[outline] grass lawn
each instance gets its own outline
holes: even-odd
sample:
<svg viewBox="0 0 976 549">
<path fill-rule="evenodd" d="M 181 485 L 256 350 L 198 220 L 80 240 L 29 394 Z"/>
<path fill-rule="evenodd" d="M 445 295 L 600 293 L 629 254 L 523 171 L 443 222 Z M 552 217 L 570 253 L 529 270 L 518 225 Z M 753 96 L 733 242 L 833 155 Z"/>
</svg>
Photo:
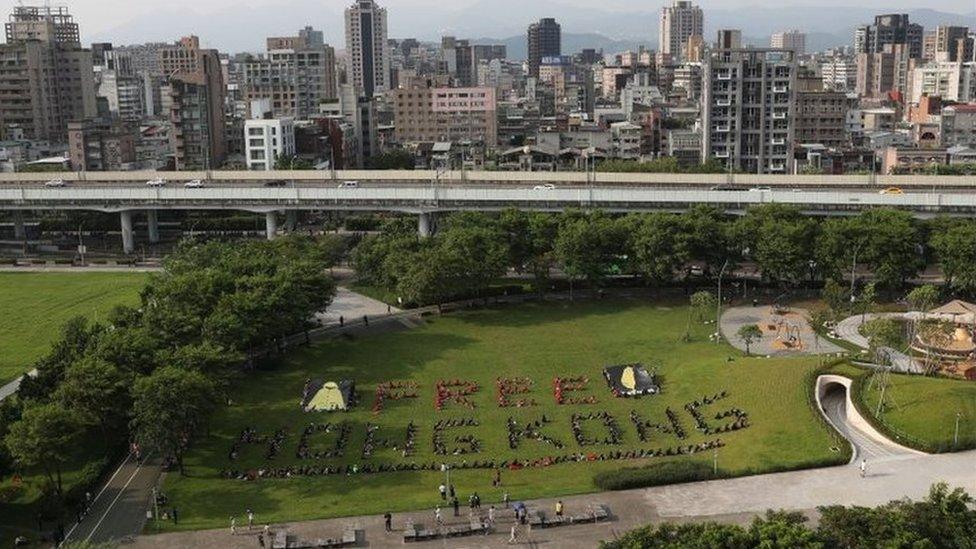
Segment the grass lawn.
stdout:
<svg viewBox="0 0 976 549">
<path fill-rule="evenodd" d="M 885 406 L 880 417 L 876 414 L 881 396 L 879 380 L 872 383 L 872 372 L 865 368 L 847 365 L 834 369 L 836 373 L 855 379 L 855 388 L 858 406 L 868 414 L 875 425 L 903 444 L 928 452 L 947 452 L 976 448 L 976 382 L 936 377 L 928 377 L 905 375 L 890 375 L 890 385 L 886 388 Z M 959 414 L 959 436 L 958 445 L 954 442 L 957 413 Z"/>
<path fill-rule="evenodd" d="M 62 324 L 71 317 L 82 315 L 93 319 L 104 318 L 105 314 L 118 304 L 136 304 L 147 275 L 139 273 L 104 273 L 78 272 L 74 273 L 0 273 L 0 311 L 4 312 L 0 317 L 0 384 L 10 381 L 29 369 L 31 364 L 47 352 L 50 344 L 59 335 Z"/>
<path fill-rule="evenodd" d="M 197 529 L 226 527 L 230 515 L 241 516 L 245 508 L 252 508 L 260 521 L 302 520 L 434 507 L 440 501 L 436 489 L 444 474 L 421 471 L 267 479 L 252 482 L 220 479 L 218 471 L 292 465 L 344 465 L 356 463 L 450 462 L 541 458 L 549 455 L 664 448 L 720 438 L 727 445 L 718 451 L 718 465 L 732 475 L 847 461 L 847 457 L 830 447 L 841 446 L 808 404 L 810 375 L 817 365 L 816 358 L 746 358 L 729 346 L 706 341 L 707 327 L 699 326 L 691 343 L 680 341 L 688 319 L 687 307 L 658 307 L 644 301 L 612 300 L 571 304 L 533 304 L 468 312 L 431 319 L 425 327 L 349 340 L 334 340 L 296 351 L 270 369 L 256 372 L 232 388 L 233 405 L 216 413 L 209 438 L 197 441 L 187 459 L 188 477 L 170 474 L 163 489 L 182 516 L 178 528 L 167 522 L 162 528 Z M 515 499 L 594 492 L 593 473 L 672 459 L 713 460 L 711 451 L 691 457 L 573 463 L 503 472 L 504 488 L 492 489 L 490 469 L 456 470 L 451 475 L 462 502 L 474 490 L 487 502 L 500 500 L 505 490 Z M 307 378 L 330 380 L 355 379 L 362 401 L 349 413 L 303 413 L 298 406 Z M 663 381 L 663 394 L 637 400 L 613 398 L 601 376 L 603 366 L 635 362 L 657 369 Z M 320 461 L 295 457 L 301 431 L 309 422 L 350 422 L 352 429 L 344 456 Z M 572 414 L 610 411 L 622 431 L 621 444 L 578 447 L 571 428 Z M 709 436 L 699 433 L 684 404 L 727 390 L 728 397 L 701 409 L 709 424 L 717 426 L 730 422 L 715 415 L 734 407 L 749 413 L 750 428 Z M 446 430 L 443 437 L 448 449 L 467 446 L 456 438 L 473 434 L 481 443 L 480 453 L 463 456 L 440 456 L 433 453 L 433 425 L 440 418 L 471 418 L 480 425 Z M 380 426 L 374 440 L 403 440 L 408 422 L 417 423 L 416 454 L 405 459 L 392 449 L 379 449 L 367 461 L 361 457 L 367 422 Z M 522 440 L 517 450 L 509 449 L 506 421 L 510 416 L 525 424 L 546 414 L 551 420 L 541 431 L 566 445 L 562 451 L 536 440 Z M 434 411 L 434 383 L 441 380 L 472 380 L 481 386 L 471 397 L 474 410 L 453 403 Z M 495 381 L 497 377 L 528 377 L 534 384 L 530 392 L 512 398 L 532 398 L 537 406 L 507 409 L 497 406 Z M 244 427 L 252 427 L 262 436 L 287 428 L 280 452 L 271 462 L 266 459 L 267 444 L 243 444 L 238 460 L 230 461 L 229 452 Z M 667 424 L 666 408 L 672 409 L 689 437 L 685 441 L 655 429 L 646 443 L 640 442 L 629 414 L 633 409 L 650 422 Z M 375 386 L 396 379 L 419 383 L 419 398 L 388 401 L 382 413 L 372 414 Z M 596 397 L 598 403 L 557 405 L 552 394 L 553 377 L 588 376 L 587 389 L 566 396 Z M 315 434 L 309 441 L 314 452 L 334 447 L 337 434 Z M 583 428 L 587 437 L 607 437 L 601 422 L 587 421 Z"/>
</svg>

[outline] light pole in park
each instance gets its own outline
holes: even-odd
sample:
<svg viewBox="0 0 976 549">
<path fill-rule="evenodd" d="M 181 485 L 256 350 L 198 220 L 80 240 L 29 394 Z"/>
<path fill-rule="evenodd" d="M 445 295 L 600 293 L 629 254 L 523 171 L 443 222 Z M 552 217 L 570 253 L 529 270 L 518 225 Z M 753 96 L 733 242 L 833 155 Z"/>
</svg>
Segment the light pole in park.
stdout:
<svg viewBox="0 0 976 549">
<path fill-rule="evenodd" d="M 713 476 L 717 477 L 717 463 L 718 453 L 718 449 L 717 447 L 713 449 Z"/>
<path fill-rule="evenodd" d="M 727 258 L 720 272 L 718 278 L 718 286 L 717 290 L 718 294 L 717 304 L 716 325 L 716 342 L 721 343 L 720 322 L 722 303 L 722 280 L 730 261 Z"/>
</svg>

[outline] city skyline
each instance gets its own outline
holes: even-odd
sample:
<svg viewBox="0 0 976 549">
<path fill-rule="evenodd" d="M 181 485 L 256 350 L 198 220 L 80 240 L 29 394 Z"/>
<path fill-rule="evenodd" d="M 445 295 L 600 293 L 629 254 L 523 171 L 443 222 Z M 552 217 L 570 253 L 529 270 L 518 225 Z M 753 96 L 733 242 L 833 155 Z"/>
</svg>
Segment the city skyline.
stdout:
<svg viewBox="0 0 976 549">
<path fill-rule="evenodd" d="M 338 46 L 343 42 L 342 13 L 349 1 L 292 0 L 285 5 L 258 0 L 248 11 L 230 10 L 236 4 L 228 0 L 209 0 L 202 2 L 175 0 L 162 8 L 118 1 L 76 0 L 68 5 L 84 28 L 84 41 L 111 41 L 115 43 L 131 43 L 171 39 L 182 34 L 197 33 L 204 44 L 225 51 L 259 51 L 260 45 L 249 31 L 280 33 L 305 23 L 324 29 L 327 41 Z M 512 13 L 502 5 L 505 1 L 464 0 L 447 8 L 431 0 L 389 0 L 383 4 L 391 13 L 390 38 L 417 37 L 423 39 L 435 39 L 442 35 L 456 34 L 479 38 L 504 39 L 519 33 L 514 31 L 543 16 L 562 18 L 565 33 L 591 32 L 615 39 L 641 40 L 657 45 L 657 15 L 669 2 L 651 2 L 631 0 L 612 0 L 596 6 L 583 0 L 544 0 L 525 7 L 522 18 L 490 18 L 492 5 L 498 5 L 498 15 Z M 945 0 L 932 4 L 887 2 L 870 0 L 853 7 L 848 3 L 831 0 L 824 3 L 814 3 L 807 0 L 788 0 L 766 8 L 767 14 L 780 13 L 780 18 L 788 18 L 790 8 L 801 10 L 834 6 L 844 9 L 833 22 L 843 28 L 855 26 L 865 12 L 904 12 L 931 10 L 970 17 L 976 15 L 968 1 Z M 759 19 L 748 24 L 738 21 L 740 7 L 763 5 L 753 0 L 713 1 L 697 3 L 713 16 L 706 19 L 706 32 L 720 26 L 743 28 L 745 36 L 767 35 L 786 29 L 776 22 Z M 830 32 L 826 22 L 802 17 L 809 32 Z M 234 22 L 224 28 L 210 26 L 207 15 L 219 15 Z M 468 8 L 478 11 L 475 17 L 465 18 Z M 630 26 L 617 24 L 618 19 L 631 21 Z M 590 21 L 595 13 L 603 21 Z"/>
</svg>

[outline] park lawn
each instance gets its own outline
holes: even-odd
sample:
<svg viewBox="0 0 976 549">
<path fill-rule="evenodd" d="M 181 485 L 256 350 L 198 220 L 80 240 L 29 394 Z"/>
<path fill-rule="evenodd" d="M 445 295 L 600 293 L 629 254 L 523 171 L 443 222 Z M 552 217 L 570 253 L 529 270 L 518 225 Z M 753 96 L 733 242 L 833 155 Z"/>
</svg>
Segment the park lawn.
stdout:
<svg viewBox="0 0 976 549">
<path fill-rule="evenodd" d="M 366 421 L 381 426 L 376 438 L 402 439 L 408 421 L 418 424 L 417 453 L 406 462 L 446 462 L 539 458 L 550 455 L 678 446 L 719 438 L 727 445 L 717 452 L 718 467 L 732 475 L 847 462 L 838 441 L 808 404 L 816 358 L 747 358 L 724 343 L 708 343 L 706 326 L 697 326 L 691 343 L 681 341 L 689 318 L 686 306 L 662 307 L 635 299 L 578 303 L 546 303 L 494 308 L 430 318 L 426 326 L 355 339 L 327 341 L 295 352 L 269 370 L 257 371 L 231 389 L 232 406 L 221 409 L 211 423 L 211 436 L 197 441 L 187 457 L 187 476 L 168 474 L 163 490 L 180 511 L 180 524 L 147 525 L 147 531 L 226 527 L 229 518 L 251 508 L 264 523 L 431 508 L 440 501 L 436 489 L 444 475 L 437 472 L 407 472 L 243 481 L 219 479 L 220 470 L 317 464 L 295 458 L 299 433 L 308 422 L 350 421 L 354 428 L 344 457 L 320 464 L 360 464 Z M 515 499 L 594 492 L 593 473 L 673 459 L 697 459 L 711 463 L 711 451 L 690 457 L 576 463 L 503 472 L 504 488 L 492 489 L 490 469 L 454 470 L 451 477 L 463 502 L 473 490 L 486 502 L 499 501 L 505 490 Z M 349 413 L 307 415 L 298 408 L 303 386 L 308 377 L 329 380 L 354 379 L 363 401 Z M 635 362 L 657 369 L 663 380 L 663 394 L 637 400 L 613 398 L 601 376 L 603 366 Z M 606 410 L 614 415 L 623 433 L 620 446 L 578 446 L 570 429 L 571 414 Z M 715 414 L 736 406 L 749 414 L 750 428 L 706 437 L 697 431 L 683 404 L 727 390 L 729 397 L 701 410 L 714 427 L 729 421 L 714 419 Z M 437 456 L 432 449 L 433 423 L 439 418 L 476 418 L 480 426 L 445 431 L 448 448 L 456 446 L 455 436 L 474 434 L 482 443 L 481 453 L 464 456 Z M 440 379 L 472 379 L 480 384 L 473 411 L 451 404 L 435 412 L 433 385 Z M 517 450 L 508 449 L 506 418 L 529 422 L 545 414 L 554 420 L 541 430 L 566 444 L 561 451 L 535 440 L 523 440 Z M 512 398 L 533 398 L 538 406 L 506 409 L 496 405 L 495 379 L 499 377 L 528 376 L 534 383 L 531 393 Z M 282 427 L 289 429 L 280 454 L 272 461 L 265 460 L 266 445 L 243 445 L 239 460 L 229 461 L 229 450 L 245 426 L 267 436 Z M 683 440 L 653 430 L 649 442 L 641 444 L 628 415 L 632 409 L 649 421 L 666 423 L 665 408 L 673 409 L 690 438 Z M 588 388 L 577 395 L 598 397 L 598 404 L 556 405 L 550 389 L 555 376 L 589 376 Z M 420 383 L 420 398 L 389 401 L 380 415 L 371 414 L 376 384 L 392 380 L 412 380 Z M 371 459 L 373 464 L 405 461 L 392 450 L 379 450 Z M 333 445 L 335 434 L 312 437 L 312 449 Z M 583 427 L 587 435 L 604 438 L 602 426 L 594 420 Z"/>
<path fill-rule="evenodd" d="M 913 375 L 890 375 L 890 383 L 886 389 L 885 406 L 880 418 L 877 413 L 881 396 L 879 379 L 872 383 L 872 370 L 845 364 L 833 372 L 855 379 L 855 388 L 858 407 L 869 415 L 872 423 L 900 443 L 928 452 L 948 452 L 976 448 L 976 382 L 939 377 L 929 377 Z M 959 416 L 959 436 L 958 445 L 954 442 L 957 412 Z"/>
<path fill-rule="evenodd" d="M 85 316 L 93 320 L 104 319 L 106 313 L 119 304 L 137 305 L 139 292 L 145 284 L 147 275 L 142 273 L 113 273 L 67 272 L 63 273 L 0 273 L 0 311 L 4 312 L 0 317 L 0 384 L 6 383 L 29 370 L 32 363 L 46 353 L 50 345 L 58 336 L 63 323 L 74 316 Z"/>
</svg>

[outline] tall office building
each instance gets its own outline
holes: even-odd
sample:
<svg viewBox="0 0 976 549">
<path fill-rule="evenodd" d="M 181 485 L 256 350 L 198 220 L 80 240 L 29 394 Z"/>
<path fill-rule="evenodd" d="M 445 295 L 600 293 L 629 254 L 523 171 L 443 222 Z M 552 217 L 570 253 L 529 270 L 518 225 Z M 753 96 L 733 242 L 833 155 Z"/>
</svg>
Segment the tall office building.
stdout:
<svg viewBox="0 0 976 549">
<path fill-rule="evenodd" d="M 538 78 L 540 66 L 543 58 L 550 57 L 557 57 L 561 55 L 561 26 L 552 18 L 542 18 L 539 22 L 531 24 L 528 28 L 527 34 L 528 56 L 528 68 L 529 76 Z"/>
<path fill-rule="evenodd" d="M 910 48 L 907 44 L 887 44 L 881 53 L 858 53 L 856 57 L 857 69 L 855 90 L 860 97 L 885 98 L 892 92 L 905 96 L 909 91 L 912 71 L 920 60 L 911 57 Z"/>
<path fill-rule="evenodd" d="M 298 119 L 307 119 L 318 113 L 319 105 L 323 100 L 338 98 L 334 48 L 320 41 L 322 33 L 307 27 L 296 36 L 267 38 L 267 55 L 256 57 L 250 57 L 239 65 L 241 81 L 245 101 L 250 102 L 263 99 L 268 99 L 274 118 L 292 117 Z"/>
<path fill-rule="evenodd" d="M 224 104 L 226 92 L 221 61 L 217 50 L 200 48 L 199 39 L 195 36 L 183 38 L 173 46 L 160 49 L 160 67 L 167 76 L 167 99 L 172 127 L 171 141 L 176 170 L 212 169 L 220 166 L 224 161 L 227 151 Z"/>
<path fill-rule="evenodd" d="M 686 46 L 691 36 L 703 36 L 704 19 L 703 11 L 690 1 L 680 0 L 675 0 L 671 6 L 662 8 L 660 21 L 659 50 L 661 54 L 668 55 L 675 61 L 684 60 L 682 51 Z"/>
<path fill-rule="evenodd" d="M 732 50 L 713 50 L 705 61 L 701 106 L 703 131 L 702 158 L 715 158 L 733 169 L 749 173 L 788 173 L 792 171 L 795 128 L 795 106 L 797 67 L 795 52 L 788 50 L 760 49 L 749 48 Z"/>
<path fill-rule="evenodd" d="M 67 142 L 69 122 L 96 116 L 96 102 L 92 55 L 91 51 L 80 47 L 79 27 L 65 7 L 44 7 L 17 5 L 6 24 L 6 43 L 0 46 L 0 124 L 3 136 L 15 132 L 31 139 Z"/>
<path fill-rule="evenodd" d="M 792 30 L 788 31 L 775 33 L 771 36 L 771 40 L 770 44 L 772 48 L 779 49 L 788 49 L 792 50 L 799 56 L 805 55 L 806 41 L 806 34 L 798 30 Z"/>
<path fill-rule="evenodd" d="M 911 58 L 921 58 L 923 54 L 923 29 L 921 25 L 910 23 L 908 14 L 886 14 L 876 16 L 874 25 L 860 25 L 855 32 L 855 53 L 881 53 L 887 44 L 906 44 L 908 48 L 908 53 Z"/>
<path fill-rule="evenodd" d="M 347 79 L 363 97 L 371 97 L 391 89 L 390 76 L 390 54 L 387 37 L 388 32 L 386 8 L 379 8 L 373 0 L 357 0 L 355 4 L 345 10 L 345 21 L 347 72 Z"/>
</svg>

